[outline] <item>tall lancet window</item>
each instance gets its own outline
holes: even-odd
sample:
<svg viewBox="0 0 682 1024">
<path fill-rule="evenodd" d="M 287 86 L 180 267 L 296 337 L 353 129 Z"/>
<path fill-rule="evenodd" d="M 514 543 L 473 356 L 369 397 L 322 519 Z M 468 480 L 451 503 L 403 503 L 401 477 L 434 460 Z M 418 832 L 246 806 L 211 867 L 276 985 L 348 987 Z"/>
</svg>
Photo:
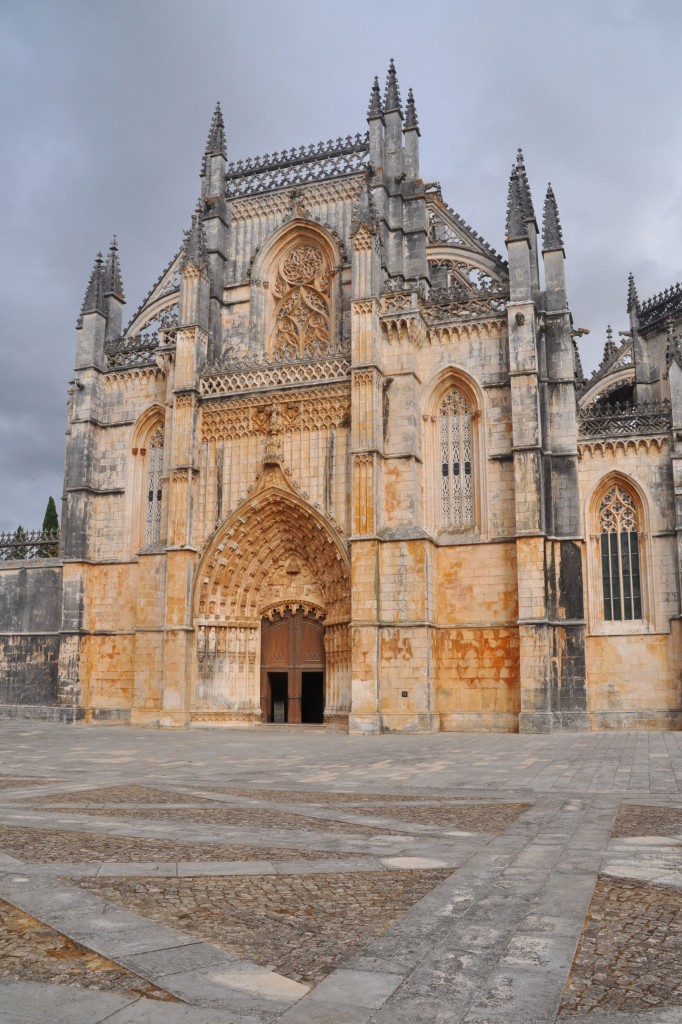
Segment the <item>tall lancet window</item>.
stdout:
<svg viewBox="0 0 682 1024">
<path fill-rule="evenodd" d="M 637 620 L 642 618 L 642 606 L 640 570 L 639 516 L 634 497 L 619 484 L 613 484 L 604 495 L 599 506 L 599 518 L 604 616 L 605 621 Z"/>
<path fill-rule="evenodd" d="M 474 526 L 474 491 L 472 445 L 472 412 L 470 403 L 462 392 L 454 388 L 440 404 L 438 417 L 439 431 L 441 475 L 440 480 L 441 512 L 441 522 L 443 526 L 461 529 Z"/>
<path fill-rule="evenodd" d="M 164 434 L 163 428 L 159 426 L 153 432 L 148 440 L 147 465 L 147 495 L 145 541 L 148 545 L 159 541 L 161 534 L 161 516 Z"/>
</svg>

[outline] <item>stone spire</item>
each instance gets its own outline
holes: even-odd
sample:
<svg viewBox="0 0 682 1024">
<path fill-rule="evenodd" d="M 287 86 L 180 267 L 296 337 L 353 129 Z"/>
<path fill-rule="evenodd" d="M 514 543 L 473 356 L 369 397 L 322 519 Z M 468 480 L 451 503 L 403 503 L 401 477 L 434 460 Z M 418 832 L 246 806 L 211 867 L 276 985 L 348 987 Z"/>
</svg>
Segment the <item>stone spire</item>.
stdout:
<svg viewBox="0 0 682 1024">
<path fill-rule="evenodd" d="M 574 362 L 574 372 L 575 380 L 578 385 L 583 385 L 586 381 L 586 377 L 583 368 L 578 344 L 575 338 L 573 338 Z"/>
<path fill-rule="evenodd" d="M 121 271 L 118 256 L 118 248 L 116 236 L 114 236 L 110 245 L 107 260 L 104 268 L 103 279 L 103 292 L 106 297 L 111 295 L 124 302 L 125 298 L 123 289 Z"/>
<path fill-rule="evenodd" d="M 84 314 L 96 312 L 106 317 L 106 307 L 104 293 L 104 281 L 103 260 L 102 253 L 98 252 L 90 277 L 81 309 L 81 311 L 77 326 L 81 327 Z"/>
<path fill-rule="evenodd" d="M 616 353 L 617 347 L 613 340 L 613 331 L 611 325 L 608 325 L 606 329 L 606 335 L 607 335 L 602 358 L 600 365 L 600 369 L 604 367 L 612 360 Z"/>
<path fill-rule="evenodd" d="M 371 92 L 367 115 L 367 119 L 370 120 L 377 118 L 382 118 L 382 111 L 381 96 L 378 78 L 375 76 Z"/>
<path fill-rule="evenodd" d="M 640 306 L 633 273 L 630 273 L 628 279 L 627 308 L 628 313 L 634 312 L 638 314 Z"/>
<path fill-rule="evenodd" d="M 548 185 L 543 212 L 543 252 L 563 249 L 563 239 L 556 200 L 550 183 Z"/>
<path fill-rule="evenodd" d="M 420 134 L 417 114 L 415 102 L 412 89 L 410 87 L 408 94 L 404 130 L 406 131 L 411 129 L 415 130 Z"/>
<path fill-rule="evenodd" d="M 403 114 L 397 75 L 393 58 L 391 58 L 387 75 L 383 104 L 383 113 L 386 114 L 393 111 L 397 111 L 402 119 Z"/>
<path fill-rule="evenodd" d="M 520 183 L 523 207 L 524 220 L 533 222 L 537 226 L 529 183 L 525 167 L 523 153 L 519 147 L 517 153 L 515 169 Z"/>
<path fill-rule="evenodd" d="M 508 194 L 506 226 L 506 240 L 520 240 L 527 239 L 527 234 L 525 220 L 524 199 L 522 187 L 518 173 L 518 168 L 514 164 L 510 176 Z"/>
<path fill-rule="evenodd" d="M 205 159 L 211 156 L 219 155 L 227 159 L 226 140 L 223 118 L 220 103 L 217 101 L 212 120 L 205 151 Z"/>
<path fill-rule="evenodd" d="M 190 263 L 199 268 L 203 267 L 206 259 L 206 246 L 205 239 L 201 217 L 201 200 L 199 200 L 192 216 L 192 221 L 190 229 L 185 233 L 184 252 L 184 259 L 183 263 L 185 266 Z"/>
</svg>

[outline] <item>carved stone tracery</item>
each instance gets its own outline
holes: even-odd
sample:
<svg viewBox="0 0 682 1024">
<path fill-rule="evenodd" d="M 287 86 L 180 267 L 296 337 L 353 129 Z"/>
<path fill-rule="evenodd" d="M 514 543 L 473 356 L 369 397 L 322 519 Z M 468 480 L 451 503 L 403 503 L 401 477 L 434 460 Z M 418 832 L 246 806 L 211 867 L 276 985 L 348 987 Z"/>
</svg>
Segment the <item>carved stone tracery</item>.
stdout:
<svg viewBox="0 0 682 1024">
<path fill-rule="evenodd" d="M 289 250 L 280 261 L 275 273 L 273 292 L 275 302 L 272 355 L 276 358 L 293 360 L 309 356 L 325 356 L 331 351 L 331 270 L 328 259 L 316 245 L 306 242 Z"/>
</svg>

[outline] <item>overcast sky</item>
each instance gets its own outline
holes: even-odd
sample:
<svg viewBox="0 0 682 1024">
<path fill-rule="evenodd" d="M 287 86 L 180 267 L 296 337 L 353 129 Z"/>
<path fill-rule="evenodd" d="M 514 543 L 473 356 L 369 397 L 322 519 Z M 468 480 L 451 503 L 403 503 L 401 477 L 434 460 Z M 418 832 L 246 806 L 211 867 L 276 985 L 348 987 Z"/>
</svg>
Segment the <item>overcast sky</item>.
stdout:
<svg viewBox="0 0 682 1024">
<path fill-rule="evenodd" d="M 95 254 L 117 233 L 130 317 L 181 241 L 198 193 L 201 157 L 216 99 L 224 109 L 230 159 L 239 159 L 363 130 L 373 75 L 383 83 L 390 56 L 395 57 L 403 98 L 413 86 L 422 132 L 422 172 L 426 181 L 440 180 L 446 200 L 499 251 L 503 251 L 507 178 L 518 145 L 523 148 L 538 215 L 548 179 L 556 192 L 564 232 L 570 300 L 575 323 L 592 331 L 581 347 L 586 372 L 597 366 L 603 349 L 606 323 L 625 329 L 626 278 L 632 269 L 642 299 L 682 279 L 682 104 L 680 100 L 682 5 L 678 0 L 435 0 L 429 3 L 344 0 L 340 3 L 204 0 L 6 0 L 0 6 L 0 310 L 0 481 L 0 529 L 40 527 L 48 495 L 61 496 L 67 382 L 72 376 L 75 323 Z"/>
</svg>

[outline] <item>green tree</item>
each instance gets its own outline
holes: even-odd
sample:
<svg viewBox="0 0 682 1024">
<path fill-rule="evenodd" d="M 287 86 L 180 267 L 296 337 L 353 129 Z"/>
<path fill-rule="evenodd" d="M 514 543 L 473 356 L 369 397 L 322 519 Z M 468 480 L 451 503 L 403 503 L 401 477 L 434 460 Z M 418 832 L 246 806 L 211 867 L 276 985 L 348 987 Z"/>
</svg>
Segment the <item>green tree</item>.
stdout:
<svg viewBox="0 0 682 1024">
<path fill-rule="evenodd" d="M 58 554 L 58 539 L 59 523 L 55 500 L 50 495 L 47 505 L 42 526 L 42 533 L 44 538 L 54 538 L 54 542 L 42 548 L 41 554 L 45 557 L 56 557 Z"/>
</svg>

